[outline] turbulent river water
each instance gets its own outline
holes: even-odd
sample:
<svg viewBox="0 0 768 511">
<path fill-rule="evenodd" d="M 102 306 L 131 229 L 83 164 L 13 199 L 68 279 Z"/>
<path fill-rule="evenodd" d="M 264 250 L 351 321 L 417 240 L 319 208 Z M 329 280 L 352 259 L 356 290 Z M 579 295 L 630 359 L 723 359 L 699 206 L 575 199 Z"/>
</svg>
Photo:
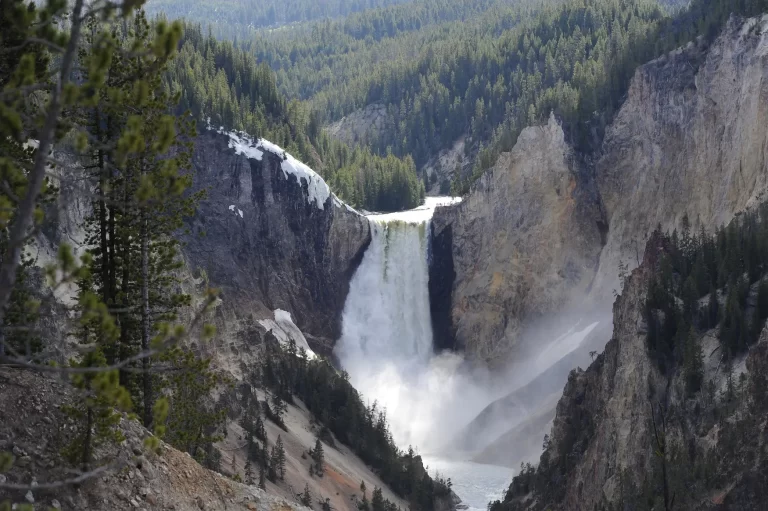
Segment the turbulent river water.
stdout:
<svg viewBox="0 0 768 511">
<path fill-rule="evenodd" d="M 471 508 L 484 509 L 488 501 L 499 497 L 511 479 L 512 471 L 508 468 L 457 461 L 450 461 L 441 456 L 445 444 L 455 432 L 487 404 L 488 396 L 473 400 L 472 389 L 457 370 L 462 360 L 456 355 L 436 356 L 433 351 L 433 336 L 429 309 L 428 278 L 429 223 L 436 205 L 452 203 L 456 198 L 428 198 L 425 205 L 417 209 L 400 213 L 369 216 L 373 240 L 352 280 L 343 315 L 342 336 L 336 347 L 336 353 L 355 386 L 369 402 L 375 401 L 386 410 L 393 438 L 402 449 L 411 445 L 421 452 L 429 453 L 425 460 L 430 472 L 452 480 L 456 492 Z"/>
</svg>

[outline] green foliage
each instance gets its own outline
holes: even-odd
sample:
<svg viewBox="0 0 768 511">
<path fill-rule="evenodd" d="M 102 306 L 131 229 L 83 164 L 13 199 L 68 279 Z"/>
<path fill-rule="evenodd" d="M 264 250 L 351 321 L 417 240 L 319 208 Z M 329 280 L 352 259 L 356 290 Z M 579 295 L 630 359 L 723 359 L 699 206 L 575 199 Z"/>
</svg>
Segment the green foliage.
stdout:
<svg viewBox="0 0 768 511">
<path fill-rule="evenodd" d="M 170 397 L 170 405 L 168 413 L 166 440 L 175 447 L 190 454 L 204 464 L 210 458 L 208 446 L 222 438 L 217 434 L 226 417 L 225 410 L 212 408 L 208 402 L 211 392 L 219 386 L 228 383 L 224 377 L 210 369 L 210 360 L 199 358 L 189 350 L 173 347 L 161 354 L 159 360 L 169 369 L 164 372 L 160 386 Z"/>
<path fill-rule="evenodd" d="M 686 384 L 686 389 L 689 394 L 694 394 L 702 388 L 704 373 L 703 364 L 703 357 L 700 343 L 695 331 L 691 327 L 685 341 L 683 366 Z"/>
<path fill-rule="evenodd" d="M 563 121 L 571 141 L 584 150 L 597 148 L 605 127 L 619 106 L 637 66 L 702 34 L 711 39 L 732 12 L 749 16 L 765 10 L 766 0 L 696 0 L 686 9 L 664 9 L 654 0 L 547 0 L 540 2 L 417 0 L 404 4 L 366 10 L 339 20 L 310 22 L 287 30 L 260 30 L 236 20 L 226 26 L 213 23 L 217 36 L 237 40 L 237 45 L 272 67 L 277 75 L 277 86 L 289 97 L 311 100 L 315 114 L 328 123 L 367 105 L 381 104 L 391 120 L 369 143 L 375 154 L 411 155 L 418 168 L 461 136 L 468 135 L 467 152 L 475 159 L 471 175 L 457 174 L 453 193 L 465 192 L 473 180 L 494 164 L 500 152 L 511 149 L 523 127 L 542 122 L 553 110 Z M 206 23 L 198 11 L 186 11 L 191 20 Z M 688 3 L 672 0 L 661 3 L 678 8 Z M 157 9 L 179 13 L 169 2 Z"/>
<path fill-rule="evenodd" d="M 267 476 L 272 482 L 277 482 L 277 479 L 283 480 L 285 476 L 285 470 L 286 456 L 283 442 L 281 437 L 279 434 L 277 440 L 270 454 L 267 469 Z"/>
<path fill-rule="evenodd" d="M 411 502 L 416 509 L 433 510 L 436 498 L 448 495 L 449 490 L 443 481 L 435 481 L 424 471 L 420 458 L 410 449 L 405 454 L 397 448 L 389 431 L 385 412 L 379 409 L 376 403 L 366 407 L 361 397 L 351 384 L 346 373 L 339 373 L 326 361 L 319 359 L 308 360 L 303 351 L 297 352 L 289 347 L 284 349 L 277 345 L 268 344 L 261 373 L 264 385 L 287 400 L 291 395 L 300 398 L 314 416 L 320 421 L 321 429 L 326 428 L 340 441 L 351 448 L 364 462 L 374 468 L 383 481 L 397 494 Z M 317 462 L 313 458 L 312 473 L 316 470 Z"/>
<path fill-rule="evenodd" d="M 46 70 L 50 64 L 50 58 L 43 45 L 38 43 L 24 45 L 28 34 L 29 25 L 40 13 L 34 9 L 26 10 L 25 3 L 19 0 L 8 0 L 0 4 L 0 89 L 3 93 L 0 109 L 0 170 L 0 253 L 0 264 L 9 256 L 9 229 L 15 217 L 15 211 L 26 192 L 28 171 L 34 161 L 35 149 L 32 144 L 26 144 L 21 114 L 33 116 L 38 113 L 33 103 L 15 89 L 20 85 L 29 85 L 33 82 L 39 82 L 41 88 L 47 86 Z M 41 349 L 40 338 L 34 332 L 38 315 L 38 302 L 34 299 L 30 280 L 32 261 L 21 253 L 14 283 L 4 317 L 0 322 L 0 356 L 8 353 L 29 358 Z M 41 205 L 53 198 L 55 192 L 46 178 L 43 185 L 43 193 L 37 202 Z M 26 74 L 22 80 L 20 74 Z"/>
<path fill-rule="evenodd" d="M 417 167 L 464 134 L 469 134 L 472 155 L 486 142 L 476 165 L 476 174 L 493 164 L 499 151 L 510 149 L 521 129 L 546 117 L 552 109 L 564 119 L 574 141 L 587 146 L 592 142 L 590 129 L 601 130 L 606 120 L 594 114 L 599 110 L 607 117 L 615 110 L 635 68 L 655 54 L 655 37 L 664 15 L 655 2 L 606 0 L 527 2 L 500 2 L 477 0 L 465 2 L 421 1 L 414 6 L 398 6 L 365 12 L 343 21 L 320 23 L 289 32 L 258 32 L 239 44 L 276 69 L 280 88 L 294 97 L 311 98 L 316 111 L 328 120 L 337 119 L 367 104 L 383 104 L 392 121 L 371 144 L 375 152 L 383 155 L 389 147 L 398 156 L 412 155 Z"/>
<path fill-rule="evenodd" d="M 414 162 L 410 158 L 400 159 L 393 156 L 380 157 L 365 149 L 352 149 L 330 137 L 320 129 L 318 116 L 311 112 L 307 104 L 296 101 L 287 101 L 278 91 L 274 74 L 266 63 L 256 64 L 252 56 L 228 42 L 204 36 L 199 26 L 186 25 L 179 52 L 166 74 L 166 88 L 180 98 L 179 111 L 190 110 L 195 118 L 214 127 L 246 131 L 253 136 L 270 140 L 318 171 L 338 196 L 355 207 L 381 211 L 408 209 L 422 204 L 424 195 L 423 183 L 417 178 Z"/>
<path fill-rule="evenodd" d="M 717 327 L 720 341 L 726 357 L 742 353 L 757 340 L 768 317 L 768 285 L 765 280 L 768 268 L 768 205 L 762 204 L 756 211 L 743 214 L 736 218 L 725 228 L 721 228 L 712 236 L 702 233 L 692 236 L 684 224 L 683 234 L 662 235 L 658 232 L 654 235 L 664 248 L 662 257 L 655 268 L 654 277 L 650 284 L 646 302 L 645 315 L 648 326 L 648 346 L 663 371 L 682 362 L 690 391 L 700 390 L 702 382 L 699 376 L 701 372 L 700 350 L 691 329 L 707 329 Z M 748 312 L 748 298 L 752 292 L 755 296 L 755 303 L 750 316 Z M 718 295 L 726 297 L 724 307 L 719 303 Z"/>
<path fill-rule="evenodd" d="M 84 471 L 88 469 L 93 460 L 93 451 L 103 444 L 117 444 L 125 438 L 116 427 L 120 420 L 120 414 L 116 412 L 115 405 L 120 403 L 123 410 L 130 410 L 131 404 L 130 397 L 125 389 L 119 385 L 117 370 L 76 374 L 73 378 L 73 385 L 83 394 L 74 404 L 63 407 L 63 411 L 77 424 L 76 434 L 65 448 L 62 454 L 73 464 L 80 464 Z M 80 362 L 73 363 L 71 367 L 82 368 L 94 368 L 106 366 L 106 359 L 100 349 L 96 349 L 87 353 Z"/>
<path fill-rule="evenodd" d="M 193 0 L 156 0 L 148 6 L 153 12 L 162 12 L 172 18 L 185 17 L 192 20 L 209 24 L 217 35 L 222 33 L 231 34 L 232 27 L 273 27 L 292 23 L 343 16 L 370 8 L 380 7 L 404 2 L 408 0 L 325 0 L 321 2 L 314 0 L 289 0 L 285 1 L 271 0 L 262 1 L 246 0 L 226 0 L 214 2 L 200 2 Z"/>
<path fill-rule="evenodd" d="M 320 477 L 322 477 L 324 473 L 324 450 L 320 438 L 316 438 L 315 448 L 310 451 L 310 454 L 314 462 L 313 465 L 314 473 Z"/>
<path fill-rule="evenodd" d="M 312 498 L 309 489 L 308 483 L 306 483 L 305 488 L 301 496 L 300 501 L 303 506 L 307 507 L 312 508 Z"/>
</svg>

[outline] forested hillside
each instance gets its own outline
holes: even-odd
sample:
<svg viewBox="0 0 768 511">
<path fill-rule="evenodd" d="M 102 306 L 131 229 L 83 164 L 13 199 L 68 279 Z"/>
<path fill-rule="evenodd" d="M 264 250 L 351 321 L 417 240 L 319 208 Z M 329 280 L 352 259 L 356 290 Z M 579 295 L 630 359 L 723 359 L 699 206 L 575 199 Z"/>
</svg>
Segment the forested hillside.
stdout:
<svg viewBox="0 0 768 511">
<path fill-rule="evenodd" d="M 278 31 L 255 30 L 239 22 L 217 35 L 237 39 L 237 45 L 275 69 L 278 88 L 290 98 L 310 99 L 315 118 L 323 125 L 370 104 L 384 105 L 390 123 L 369 145 L 375 154 L 411 155 L 418 168 L 462 135 L 469 135 L 465 161 L 473 171 L 457 177 L 456 191 L 462 191 L 504 151 L 511 149 L 523 127 L 539 122 L 552 111 L 562 118 L 571 141 L 588 152 L 598 147 L 604 128 L 618 107 L 636 66 L 700 35 L 713 36 L 731 12 L 748 15 L 764 8 L 762 0 L 696 0 L 685 10 L 679 11 L 686 3 L 674 0 L 544 0 L 540 1 L 484 0 L 454 2 L 447 0 L 416 0 L 403 4 L 366 10 L 338 20 L 313 22 Z"/>
<path fill-rule="evenodd" d="M 274 0 L 227 0 L 212 2 L 192 0 L 155 0 L 146 5 L 150 14 L 163 12 L 172 18 L 184 18 L 197 21 L 204 21 L 219 29 L 224 30 L 233 24 L 255 27 L 275 27 L 290 23 L 343 16 L 369 8 L 380 7 L 400 3 L 408 0 L 288 0 L 284 1 Z"/>
<path fill-rule="evenodd" d="M 200 186 L 200 170 L 192 161 L 206 137 L 197 136 L 209 118 L 231 129 L 240 127 L 287 142 L 290 148 L 333 161 L 329 181 L 351 182 L 345 195 L 382 209 L 399 209 L 420 203 L 424 185 L 416 179 L 413 161 L 348 148 L 308 129 L 307 109 L 299 102 L 286 102 L 276 89 L 272 71 L 227 43 L 220 43 L 179 22 L 151 21 L 132 1 L 123 5 L 100 1 L 52 2 L 43 7 L 20 0 L 0 3 L 0 185 L 0 385 L 23 389 L 24 399 L 5 400 L 0 425 L 0 509 L 20 508 L 44 495 L 48 502 L 77 486 L 77 496 L 65 501 L 67 509 L 120 509 L 137 498 L 152 506 L 165 499 L 146 490 L 139 496 L 107 488 L 107 497 L 84 503 L 94 495 L 94 479 L 105 483 L 111 475 L 151 470 L 147 457 L 176 448 L 187 453 L 186 462 L 221 472 L 219 443 L 237 411 L 224 407 L 222 395 L 233 392 L 233 374 L 213 360 L 219 354 L 202 347 L 216 335 L 213 310 L 225 302 L 205 277 L 187 287 L 184 278 L 194 270 L 180 251 L 189 244 L 191 218 L 200 218 L 211 187 Z M 394 447 L 384 416 L 364 407 L 358 393 L 328 364 L 316 359 L 302 375 L 323 391 L 324 404 L 337 391 L 344 392 L 345 403 L 368 430 L 345 438 L 358 451 L 370 441 L 379 447 L 364 460 L 388 474 L 393 491 L 427 511 L 447 489 L 425 473 L 420 461 Z M 301 208 L 295 194 L 305 194 L 300 184 L 280 171 L 280 155 L 271 155 L 278 160 L 274 176 L 292 210 L 329 223 L 331 215 L 346 215 L 361 223 L 366 220 L 342 207 L 323 217 Z M 261 463 L 275 485 L 282 485 L 285 459 L 280 436 L 271 439 L 273 456 Z M 221 142 L 210 153 L 245 159 Z M 419 481 L 403 481 L 399 474 L 419 468 Z M 253 387 L 267 393 L 276 382 L 256 380 Z M 248 343 L 261 345 L 259 329 L 248 330 Z M 45 420 L 30 417 L 53 400 Z M 374 503 L 391 507 L 375 487 Z M 328 415 L 314 419 L 332 429 Z M 205 507 L 201 495 L 194 507 Z M 233 469 L 231 483 L 241 478 Z M 21 422 L 29 426 L 19 435 Z"/>
<path fill-rule="evenodd" d="M 211 127 L 246 131 L 253 136 L 267 138 L 310 165 L 321 174 L 339 197 L 356 207 L 382 211 L 391 211 L 411 208 L 421 204 L 424 194 L 424 185 L 417 177 L 414 162 L 408 157 L 400 159 L 390 155 L 376 156 L 367 148 L 350 148 L 331 138 L 321 130 L 317 114 L 311 111 L 307 104 L 296 100 L 288 101 L 278 89 L 271 69 L 264 63 L 259 64 L 252 56 L 227 41 L 220 41 L 205 35 L 200 27 L 188 24 L 184 28 L 178 55 L 171 63 L 165 77 L 166 86 L 169 91 L 180 96 L 178 111 L 190 110 L 195 118 L 203 124 L 210 123 Z"/>
</svg>

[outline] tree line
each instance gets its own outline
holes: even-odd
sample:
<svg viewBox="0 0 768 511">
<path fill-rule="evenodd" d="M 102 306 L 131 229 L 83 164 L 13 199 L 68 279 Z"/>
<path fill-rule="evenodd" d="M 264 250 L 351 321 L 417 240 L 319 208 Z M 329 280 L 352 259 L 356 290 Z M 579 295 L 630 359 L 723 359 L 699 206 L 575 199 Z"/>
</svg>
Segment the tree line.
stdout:
<svg viewBox="0 0 768 511">
<path fill-rule="evenodd" d="M 410 155 L 418 168 L 463 135 L 469 136 L 465 157 L 470 167 L 455 177 L 454 192 L 464 192 L 479 175 L 494 164 L 501 152 L 510 150 L 524 127 L 542 122 L 553 111 L 562 119 L 570 141 L 585 152 L 598 148 L 604 130 L 619 107 L 637 66 L 698 36 L 715 37 L 730 14 L 753 15 L 765 10 L 765 0 L 695 0 L 691 2 L 644 0 L 545 0 L 541 2 L 499 2 L 476 0 L 462 3 L 426 0 L 355 13 L 342 20 L 312 22 L 288 31 L 268 31 L 234 27 L 218 34 L 235 40 L 237 45 L 275 69 L 278 88 L 290 97 L 311 100 L 312 110 L 324 125 L 369 104 L 383 104 L 392 123 L 369 145 L 374 154 Z"/>
<path fill-rule="evenodd" d="M 278 27 L 286 24 L 330 18 L 337 18 L 367 9 L 386 6 L 404 2 L 408 0 L 326 0 L 319 2 L 312 0 L 288 0 L 284 1 L 272 0 L 219 0 L 211 2 L 200 2 L 192 0 L 157 0 L 147 6 L 150 14 L 162 12 L 173 18 L 184 18 L 197 21 L 205 21 L 213 27 L 221 29 L 228 26 L 239 25 L 254 27 Z"/>
</svg>

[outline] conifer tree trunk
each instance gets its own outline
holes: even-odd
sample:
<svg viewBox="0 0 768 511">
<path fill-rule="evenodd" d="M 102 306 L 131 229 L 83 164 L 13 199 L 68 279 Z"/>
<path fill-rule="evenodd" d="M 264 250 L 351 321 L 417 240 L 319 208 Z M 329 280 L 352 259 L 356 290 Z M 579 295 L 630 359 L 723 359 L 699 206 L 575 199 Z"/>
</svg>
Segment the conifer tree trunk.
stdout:
<svg viewBox="0 0 768 511">
<path fill-rule="evenodd" d="M 148 231 L 148 221 L 146 212 L 146 208 L 142 206 L 140 216 L 141 231 L 140 235 L 141 241 L 141 283 L 142 304 L 141 319 L 142 323 L 141 332 L 141 348 L 143 352 L 149 348 L 150 328 L 149 280 L 149 254 Z M 152 398 L 152 388 L 151 375 L 149 371 L 150 360 L 148 356 L 142 359 L 142 368 L 144 403 L 143 419 L 145 427 L 149 427 L 151 422 Z"/>
<path fill-rule="evenodd" d="M 120 286 L 122 299 L 120 307 L 121 311 L 118 317 L 120 329 L 120 335 L 118 351 L 118 358 L 122 360 L 130 355 L 129 345 L 130 343 L 129 318 L 131 313 L 129 311 L 129 300 L 131 247 L 129 237 L 130 220 L 128 217 L 129 205 L 129 181 L 128 176 L 125 176 L 122 183 L 122 190 L 123 198 L 121 207 L 122 209 L 120 242 L 122 255 L 122 281 Z M 119 373 L 119 377 L 120 385 L 127 386 L 129 377 L 128 372 L 121 369 Z"/>
</svg>

